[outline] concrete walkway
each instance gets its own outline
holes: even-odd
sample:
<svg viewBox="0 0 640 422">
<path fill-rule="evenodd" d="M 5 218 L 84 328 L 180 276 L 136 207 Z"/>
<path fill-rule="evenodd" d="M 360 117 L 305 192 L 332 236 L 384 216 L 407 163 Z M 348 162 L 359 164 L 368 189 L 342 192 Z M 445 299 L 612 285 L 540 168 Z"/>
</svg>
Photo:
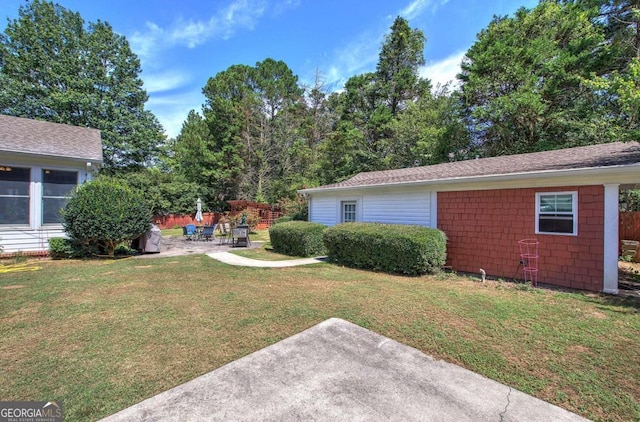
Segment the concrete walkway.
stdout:
<svg viewBox="0 0 640 422">
<path fill-rule="evenodd" d="M 412 421 L 586 421 L 577 415 L 458 366 L 434 359 L 417 350 L 343 320 L 332 318 L 302 332 L 108 417 L 103 421 L 201 421 Z"/>
<path fill-rule="evenodd" d="M 231 265 L 254 267 L 275 268 L 279 268 L 312 264 L 322 262 L 325 257 L 293 259 L 289 260 L 272 261 L 258 260 L 244 257 L 228 252 L 216 252 L 206 254 L 212 258 Z"/>
</svg>

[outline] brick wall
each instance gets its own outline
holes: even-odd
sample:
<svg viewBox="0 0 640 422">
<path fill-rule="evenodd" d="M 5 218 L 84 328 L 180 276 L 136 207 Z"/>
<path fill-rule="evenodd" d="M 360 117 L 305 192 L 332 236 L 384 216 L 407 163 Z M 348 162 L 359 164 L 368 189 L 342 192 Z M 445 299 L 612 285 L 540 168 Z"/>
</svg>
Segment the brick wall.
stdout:
<svg viewBox="0 0 640 422">
<path fill-rule="evenodd" d="M 604 204 L 603 200 L 604 190 L 603 186 L 587 186 L 537 189 L 509 189 L 438 193 L 438 227 L 448 235 L 448 264 L 456 271 L 476 273 L 482 268 L 491 276 L 523 279 L 523 273 L 519 265 L 519 252 L 518 239 L 533 238 L 539 240 L 538 282 L 601 292 L 603 285 Z M 578 191 L 578 236 L 546 235 L 535 234 L 535 192 Z"/>
</svg>

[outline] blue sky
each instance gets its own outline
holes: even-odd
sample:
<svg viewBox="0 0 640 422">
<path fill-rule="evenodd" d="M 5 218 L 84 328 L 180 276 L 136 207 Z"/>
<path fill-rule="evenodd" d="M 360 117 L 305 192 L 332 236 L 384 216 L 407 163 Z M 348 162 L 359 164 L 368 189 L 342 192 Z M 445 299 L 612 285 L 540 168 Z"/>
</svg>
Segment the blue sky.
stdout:
<svg viewBox="0 0 640 422">
<path fill-rule="evenodd" d="M 158 118 L 169 137 L 176 137 L 190 109 L 200 110 L 204 100 L 201 91 L 209 78 L 235 64 L 253 65 L 267 58 L 284 61 L 298 77 L 301 84 L 312 86 L 317 70 L 328 89 L 339 89 L 349 77 L 374 70 L 382 42 L 396 16 L 401 16 L 408 20 L 411 27 L 421 29 L 427 38 L 424 53 L 427 64 L 420 72 L 435 84 L 454 79 L 463 55 L 476 39 L 477 33 L 488 25 L 494 15 L 511 15 L 520 7 L 534 8 L 538 0 L 409 0 L 389 1 L 367 0 L 94 0 L 57 0 L 59 4 L 70 10 L 79 12 L 86 22 L 108 21 L 115 31 L 127 37 L 133 50 L 141 60 L 143 71 L 141 75 L 150 98 L 147 106 Z M 14 19 L 23 0 L 0 0 L 0 17 Z M 0 31 L 6 27 L 6 19 L 1 19 Z"/>
</svg>

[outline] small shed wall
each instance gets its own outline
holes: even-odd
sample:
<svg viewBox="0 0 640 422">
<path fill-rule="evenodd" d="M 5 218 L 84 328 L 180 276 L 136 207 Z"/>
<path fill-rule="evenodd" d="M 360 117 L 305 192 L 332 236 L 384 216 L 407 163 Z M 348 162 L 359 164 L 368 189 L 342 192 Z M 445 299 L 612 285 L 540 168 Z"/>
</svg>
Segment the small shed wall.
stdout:
<svg viewBox="0 0 640 422">
<path fill-rule="evenodd" d="M 430 196 L 429 192 L 422 189 L 412 189 L 399 192 L 390 191 L 370 193 L 363 195 L 362 206 L 362 221 L 367 222 L 381 222 L 391 224 L 403 224 L 429 226 L 431 221 L 430 210 Z"/>
<path fill-rule="evenodd" d="M 432 210 L 432 192 L 422 187 L 399 188 L 393 187 L 383 187 L 373 190 L 352 191 L 341 193 L 330 192 L 326 193 L 315 193 L 310 195 L 309 216 L 310 221 L 321 223 L 330 226 L 341 223 L 341 202 L 346 201 L 351 201 L 356 203 L 357 222 L 377 222 L 391 224 L 405 224 L 427 226 L 431 226 L 433 221 Z"/>
<path fill-rule="evenodd" d="M 509 189 L 448 192 L 439 192 L 437 204 L 438 214 L 438 227 L 448 235 L 448 263 L 456 271 L 479 273 L 481 267 L 489 275 L 507 278 L 524 278 L 519 263 L 519 251 L 518 240 L 535 237 L 539 242 L 538 282 L 561 286 L 596 291 L 603 290 L 604 228 L 604 186 L 573 186 L 575 187 Z M 535 192 L 578 191 L 578 236 L 535 234 Z"/>
<path fill-rule="evenodd" d="M 332 226 L 338 223 L 336 203 L 337 200 L 335 195 L 326 195 L 318 194 L 312 196 L 309 203 L 309 221 L 317 222 L 328 226 Z"/>
</svg>

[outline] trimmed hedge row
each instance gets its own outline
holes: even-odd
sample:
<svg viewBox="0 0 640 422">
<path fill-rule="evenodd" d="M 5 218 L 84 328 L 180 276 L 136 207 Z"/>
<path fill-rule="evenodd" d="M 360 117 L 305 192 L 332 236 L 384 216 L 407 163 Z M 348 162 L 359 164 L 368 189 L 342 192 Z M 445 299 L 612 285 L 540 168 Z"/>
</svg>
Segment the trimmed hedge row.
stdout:
<svg viewBox="0 0 640 422">
<path fill-rule="evenodd" d="M 326 227 L 324 224 L 302 221 L 290 221 L 286 222 L 281 222 L 270 227 L 269 232 L 271 245 L 276 252 L 288 255 L 305 257 L 312 256 L 317 256 L 326 254 L 322 239 L 322 234 Z"/>
<path fill-rule="evenodd" d="M 394 273 L 410 275 L 420 275 L 437 271 L 444 266 L 446 258 L 446 235 L 441 230 L 418 226 L 372 223 L 344 223 L 325 229 L 323 236 L 323 240 L 328 253 L 329 260 L 345 266 Z"/>
</svg>

